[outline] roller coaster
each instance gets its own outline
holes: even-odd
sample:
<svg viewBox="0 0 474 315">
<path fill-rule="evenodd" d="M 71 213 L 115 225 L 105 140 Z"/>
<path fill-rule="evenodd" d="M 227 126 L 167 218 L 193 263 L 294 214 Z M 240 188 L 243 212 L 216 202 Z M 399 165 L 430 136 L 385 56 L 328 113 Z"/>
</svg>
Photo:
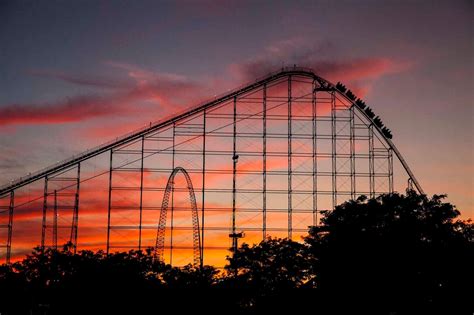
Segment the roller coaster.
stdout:
<svg viewBox="0 0 474 315">
<path fill-rule="evenodd" d="M 392 140 L 392 132 L 366 103 L 340 83 L 334 84 L 318 76 L 310 69 L 297 67 L 281 69 L 227 93 L 165 118 L 109 142 L 11 182 L 0 187 L 0 226 L 1 258 L 8 263 L 25 255 L 37 244 L 42 249 L 69 242 L 73 251 L 80 249 L 102 249 L 108 252 L 112 251 L 153 247 L 162 261 L 175 265 L 190 263 L 221 265 L 230 248 L 236 248 L 238 239 L 244 237 L 246 243 L 255 243 L 268 236 L 298 239 L 307 232 L 308 227 L 318 224 L 321 211 L 333 209 L 337 204 L 363 194 L 371 197 L 405 188 L 408 180 L 409 188 L 424 193 L 413 173 Z"/>
<path fill-rule="evenodd" d="M 202 259 L 200 242 L 199 219 L 195 195 L 191 179 L 186 170 L 180 167 L 176 167 L 173 171 L 169 178 L 166 186 L 161 208 L 158 228 L 157 231 L 156 244 L 155 248 L 157 252 L 157 256 L 160 260 L 164 257 L 165 237 L 167 213 L 171 194 L 174 192 L 174 179 L 177 173 L 180 172 L 184 174 L 187 184 L 187 188 L 189 192 L 189 198 L 191 207 L 192 217 L 193 235 L 194 265 L 199 265 Z"/>
</svg>

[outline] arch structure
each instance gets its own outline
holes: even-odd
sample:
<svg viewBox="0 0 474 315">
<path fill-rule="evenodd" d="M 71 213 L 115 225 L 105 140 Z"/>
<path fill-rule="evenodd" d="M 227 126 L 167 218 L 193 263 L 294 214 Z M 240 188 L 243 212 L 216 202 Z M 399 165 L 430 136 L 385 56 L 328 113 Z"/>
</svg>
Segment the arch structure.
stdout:
<svg viewBox="0 0 474 315">
<path fill-rule="evenodd" d="M 197 207 L 196 199 L 191 179 L 189 175 L 185 169 L 181 167 L 175 167 L 173 170 L 168 179 L 164 194 L 158 223 L 155 249 L 158 259 L 164 260 L 165 235 L 168 209 L 171 196 L 172 199 L 172 193 L 174 189 L 175 177 L 180 171 L 183 174 L 186 180 L 191 210 L 192 218 L 193 253 L 193 261 L 195 266 L 199 266 L 202 260 L 200 231 L 199 226 L 199 217 Z"/>
<path fill-rule="evenodd" d="M 342 202 L 364 195 L 371 197 L 405 189 L 406 185 L 424 193 L 414 174 L 392 140 L 392 133 L 372 109 L 341 83 L 335 84 L 319 76 L 311 69 L 299 67 L 283 68 L 200 104 L 147 125 L 142 128 L 46 168 L 0 186 L 0 259 L 8 261 L 27 253 L 38 243 L 44 248 L 71 240 L 74 250 L 92 239 L 102 240 L 99 246 L 107 251 L 156 246 L 156 255 L 163 259 L 167 229 L 182 230 L 170 239 L 170 250 L 185 255 L 188 262 L 221 266 L 221 261 L 228 253 L 230 242 L 236 247 L 237 238 L 245 237 L 245 243 L 256 243 L 269 236 L 298 239 L 307 232 L 309 226 L 318 224 L 321 212 L 332 209 Z M 173 222 L 167 227 L 168 210 L 189 212 L 189 206 L 173 206 L 173 192 L 181 192 L 190 202 L 192 222 Z M 87 213 L 92 204 L 97 204 L 97 230 L 86 228 L 91 223 Z M 175 187 L 174 181 L 179 172 L 185 177 L 188 187 Z M 145 175 L 168 178 L 167 184 L 146 180 Z M 85 191 L 98 191 L 93 197 Z"/>
</svg>

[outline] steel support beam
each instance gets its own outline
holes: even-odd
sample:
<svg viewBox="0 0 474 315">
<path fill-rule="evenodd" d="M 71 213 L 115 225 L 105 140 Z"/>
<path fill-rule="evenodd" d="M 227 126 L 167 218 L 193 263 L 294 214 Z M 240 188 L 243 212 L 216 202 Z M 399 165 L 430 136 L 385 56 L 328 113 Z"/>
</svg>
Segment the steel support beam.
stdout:
<svg viewBox="0 0 474 315">
<path fill-rule="evenodd" d="M 355 154 L 356 156 L 355 147 L 355 132 L 354 111 L 354 107 L 352 106 L 349 111 L 350 117 L 350 168 L 351 190 L 351 197 L 354 201 L 356 198 L 356 163 Z"/>
<path fill-rule="evenodd" d="M 57 249 L 58 247 L 58 214 L 59 216 L 58 209 L 57 194 L 57 190 L 54 190 L 54 208 L 53 216 L 54 214 L 53 221 L 53 226 L 52 241 L 53 249 Z"/>
<path fill-rule="evenodd" d="M 373 125 L 372 123 L 369 127 L 368 131 L 369 135 L 368 140 L 369 138 L 369 186 L 370 198 L 375 198 L 375 166 L 374 161 L 375 163 L 374 156 L 374 134 Z"/>
<path fill-rule="evenodd" d="M 45 247 L 46 230 L 47 220 L 48 192 L 48 180 L 49 176 L 45 176 L 44 181 L 44 188 L 43 201 L 42 222 L 41 246 L 41 250 L 44 251 Z"/>
<path fill-rule="evenodd" d="M 6 264 L 10 264 L 11 258 L 12 240 L 13 230 L 13 226 L 14 206 L 14 192 L 13 189 L 10 193 L 10 198 L 8 214 L 8 230 L 7 241 L 6 250 L 7 248 L 6 257 Z"/>
<path fill-rule="evenodd" d="M 262 166 L 263 170 L 262 171 L 262 181 L 263 179 L 262 187 L 262 206 L 263 210 L 262 225 L 262 239 L 265 239 L 267 236 L 267 86 L 268 85 L 264 84 L 263 89 L 263 98 L 262 125 L 263 123 L 262 130 L 263 133 L 262 136 L 263 141 L 262 146 L 262 159 L 263 157 Z"/>
<path fill-rule="evenodd" d="M 145 142 L 145 138 L 143 135 L 141 138 L 141 149 L 140 170 L 140 187 L 139 208 L 139 232 L 138 249 L 141 250 L 142 246 L 142 233 L 143 211 L 143 196 L 144 174 L 144 158 Z"/>
<path fill-rule="evenodd" d="M 232 192 L 232 231 L 231 235 L 232 241 L 232 250 L 235 252 L 238 246 L 237 242 L 236 223 L 236 172 L 238 159 L 238 155 L 236 153 L 236 145 L 237 137 L 236 139 L 237 130 L 236 125 L 237 103 L 237 99 L 238 98 L 234 97 L 233 102 L 233 154 L 232 158 L 233 162 L 233 168 L 232 173 L 233 177 Z"/>
<path fill-rule="evenodd" d="M 107 228 L 107 232 L 106 249 L 106 253 L 109 254 L 110 248 L 110 243 L 111 223 L 111 216 L 112 196 L 112 183 L 113 163 L 113 151 L 111 148 L 110 152 L 109 169 L 109 177 L 108 198 L 108 207 Z"/>
<path fill-rule="evenodd" d="M 317 192 L 318 190 L 317 179 L 318 181 L 317 174 L 317 136 L 316 138 L 317 130 L 316 120 L 317 114 L 317 99 L 316 82 L 317 81 L 313 80 L 312 95 L 312 185 L 313 189 L 312 194 L 312 206 L 313 214 L 312 221 L 313 219 L 312 225 L 315 226 L 318 224 L 317 218 L 318 214 L 318 196 Z"/>
<path fill-rule="evenodd" d="M 288 237 L 291 241 L 292 237 L 292 226 L 293 228 L 292 220 L 293 216 L 292 201 L 292 79 L 291 74 L 288 78 L 288 105 L 287 103 L 288 109 Z"/>
<path fill-rule="evenodd" d="M 204 252 L 205 220 L 205 188 L 206 184 L 205 180 L 206 174 L 206 114 L 208 110 L 204 109 L 203 114 L 203 122 L 202 147 L 203 145 L 202 152 L 202 194 L 201 201 L 202 205 L 201 214 L 201 239 L 200 260 L 200 267 L 202 268 L 204 264 Z"/>
<path fill-rule="evenodd" d="M 337 143 L 336 120 L 336 102 L 335 91 L 331 91 L 331 139 L 332 173 L 332 207 L 334 210 L 337 205 L 337 195 L 338 191 L 337 186 Z"/>
<path fill-rule="evenodd" d="M 393 150 L 390 148 L 389 147 L 388 154 L 388 167 L 389 185 L 389 193 L 393 193 L 394 192 L 393 173 Z"/>
<path fill-rule="evenodd" d="M 77 175 L 76 190 L 74 204 L 73 217 L 72 221 L 70 239 L 70 244 L 71 242 L 73 248 L 73 252 L 76 253 L 77 249 L 78 229 L 79 214 L 80 190 L 80 185 L 81 167 L 81 163 L 78 163 L 77 168 Z"/>
<path fill-rule="evenodd" d="M 172 266 L 173 256 L 173 248 L 174 242 L 173 244 L 174 238 L 173 240 L 174 234 L 174 190 L 175 192 L 174 182 L 173 182 L 171 186 L 171 212 L 170 225 L 171 223 L 170 230 L 170 263 Z M 176 141 L 175 143 L 176 135 L 176 124 L 173 124 L 172 131 L 172 168 L 174 171 L 175 167 L 175 151 L 176 151 L 175 147 Z M 174 181 L 174 180 L 174 176 L 172 180 Z"/>
</svg>

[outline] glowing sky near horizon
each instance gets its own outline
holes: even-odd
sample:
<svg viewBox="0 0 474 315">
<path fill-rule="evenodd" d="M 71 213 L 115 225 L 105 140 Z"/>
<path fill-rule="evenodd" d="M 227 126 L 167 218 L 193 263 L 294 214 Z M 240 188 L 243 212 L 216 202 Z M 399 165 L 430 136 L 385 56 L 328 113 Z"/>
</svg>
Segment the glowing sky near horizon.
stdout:
<svg viewBox="0 0 474 315">
<path fill-rule="evenodd" d="M 471 1 L 307 1 L 247 1 L 231 2 L 211 1 L 90 1 L 64 2 L 3 1 L 0 5 L 0 138 L 0 185 L 44 167 L 156 120 L 286 65 L 308 66 L 327 79 L 344 83 L 363 97 L 383 119 L 393 132 L 395 142 L 428 194 L 447 193 L 449 201 L 458 206 L 465 218 L 474 217 L 474 187 L 473 44 L 473 5 Z"/>
</svg>

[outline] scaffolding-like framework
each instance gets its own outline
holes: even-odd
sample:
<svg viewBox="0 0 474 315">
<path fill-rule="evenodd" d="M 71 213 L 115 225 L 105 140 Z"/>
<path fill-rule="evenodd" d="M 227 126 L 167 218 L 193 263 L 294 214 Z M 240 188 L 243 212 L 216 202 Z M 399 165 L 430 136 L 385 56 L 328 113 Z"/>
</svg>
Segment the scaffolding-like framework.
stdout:
<svg viewBox="0 0 474 315">
<path fill-rule="evenodd" d="M 320 211 L 333 209 L 338 203 L 364 195 L 372 197 L 394 191 L 394 154 L 411 184 L 422 194 L 422 189 L 404 159 L 380 124 L 358 105 L 352 94 L 338 88 L 309 69 L 292 67 L 284 69 L 181 113 L 151 124 L 146 127 L 0 188 L 0 213 L 7 223 L 0 226 L 7 233 L 4 258 L 9 262 L 12 254 L 13 221 L 17 209 L 34 202 L 41 202 L 37 212 L 41 214 L 41 248 L 58 245 L 58 231 L 63 228 L 70 233 L 59 239 L 70 241 L 74 250 L 81 247 L 79 205 L 84 203 L 81 191 L 85 182 L 105 176 L 106 192 L 95 199 L 105 200 L 103 222 L 107 233 L 103 247 L 108 251 L 138 249 L 159 244 L 161 257 L 171 264 L 189 263 L 189 257 L 199 255 L 200 264 L 213 264 L 228 253 L 229 248 L 237 246 L 237 240 L 242 237 L 249 243 L 256 242 L 270 235 L 297 239 L 306 233 L 309 226 L 318 224 Z M 25 187 L 44 180 L 41 195 L 15 206 L 15 193 Z M 104 171 L 81 171 L 82 166 L 97 158 L 103 158 L 93 168 L 102 167 Z M 194 187 L 190 204 L 183 202 L 190 186 Z M 178 169 L 185 173 L 185 183 L 174 177 Z M 170 223 L 160 217 L 170 209 Z M 62 226 L 57 218 L 70 223 Z M 53 236 L 48 243 L 48 230 Z M 84 204 L 81 213 L 89 208 Z"/>
<path fill-rule="evenodd" d="M 170 198 L 174 192 L 174 187 L 175 177 L 179 172 L 183 173 L 186 180 L 191 209 L 193 233 L 193 261 L 195 266 L 200 266 L 202 259 L 200 240 L 199 219 L 195 195 L 191 179 L 186 170 L 180 167 L 176 167 L 171 174 L 169 178 L 166 186 L 161 208 L 157 233 L 155 249 L 159 259 L 164 259 L 165 236 L 166 230 L 167 212 L 169 205 Z M 171 209 L 173 212 L 173 205 Z"/>
</svg>

